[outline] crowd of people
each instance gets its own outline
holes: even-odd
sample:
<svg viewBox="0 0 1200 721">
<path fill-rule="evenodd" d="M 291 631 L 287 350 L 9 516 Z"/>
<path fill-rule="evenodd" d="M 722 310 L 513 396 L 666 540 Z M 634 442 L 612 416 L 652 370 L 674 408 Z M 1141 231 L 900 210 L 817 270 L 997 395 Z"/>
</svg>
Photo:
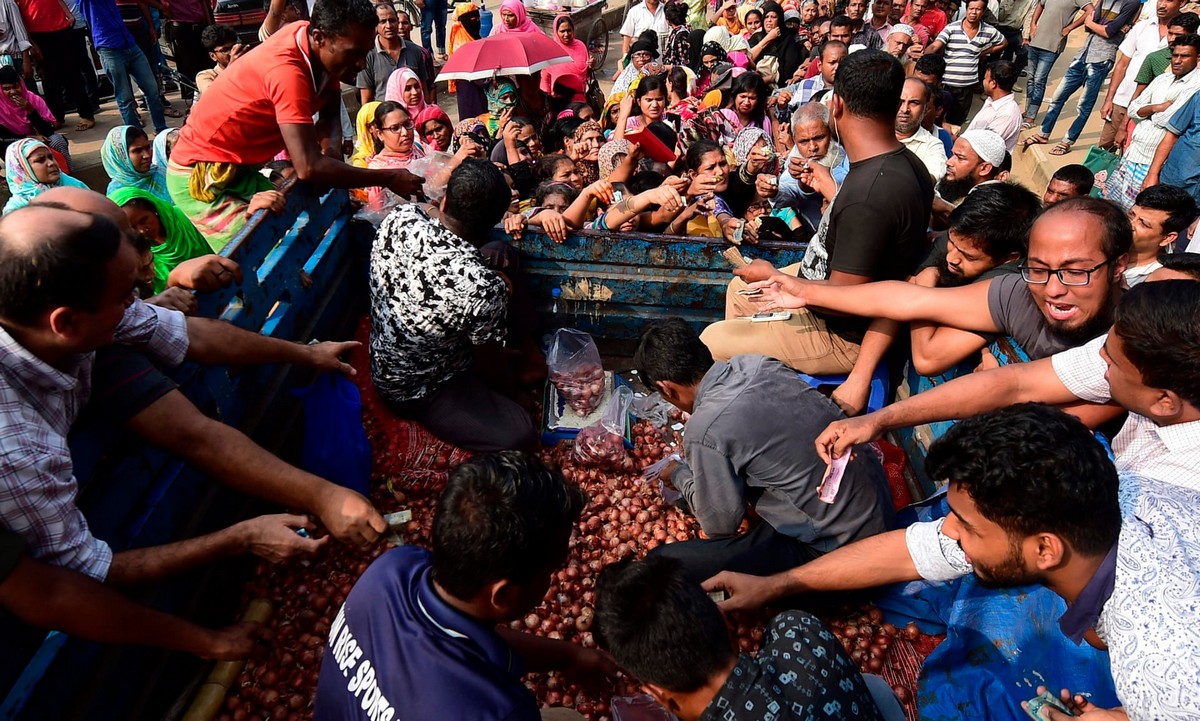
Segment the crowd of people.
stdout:
<svg viewBox="0 0 1200 721">
<path fill-rule="evenodd" d="M 566 60 L 539 73 L 437 85 L 436 69 L 482 33 L 480 5 L 457 2 L 448 29 L 446 3 L 424 0 L 420 19 L 367 0 L 272 1 L 256 48 L 184 2 L 131 14 L 112 0 L 79 0 L 79 18 L 51 0 L 1 1 L 11 67 L 0 67 L 0 118 L 10 199 L 0 220 L 0 407 L 0 605 L 24 621 L 103 641 L 160 644 L 212 658 L 244 657 L 261 631 L 248 623 L 213 631 L 138 606 L 115 589 L 159 581 L 241 552 L 279 561 L 335 542 L 372 544 L 387 527 L 367 498 L 282 462 L 235 429 L 204 415 L 172 383 L 168 370 L 186 360 L 212 364 L 291 363 L 346 373 L 347 342 L 305 345 L 272 339 L 197 316 L 195 295 L 242 282 L 242 269 L 220 253 L 258 211 L 281 211 L 292 177 L 318 188 L 344 188 L 377 219 L 368 272 L 371 378 L 390 411 L 477 455 L 454 471 L 437 509 L 432 548 L 389 551 L 367 570 L 337 616 L 330 639 L 352 637 L 399 715 L 536 719 L 540 711 L 519 679 L 526 668 L 630 675 L 679 719 L 894 718 L 899 708 L 886 685 L 862 673 L 819 619 L 798 609 L 774 617 L 754 658 L 730 648 L 720 610 L 804 608 L 807 595 L 918 581 L 1020 588 L 1028 644 L 1050 635 L 1105 650 L 1111 689 L 1064 689 L 1061 702 L 1084 718 L 1195 719 L 1200 526 L 1200 255 L 1186 252 L 1200 213 L 1198 17 L 1175 0 L 1135 0 L 638 2 L 620 27 L 622 56 L 606 95 L 569 14 L 556 16 L 549 33 Z M 526 400 L 547 374 L 535 307 L 514 239 L 538 230 L 558 242 L 579 230 L 711 237 L 741 247 L 774 240 L 805 243 L 802 262 L 778 269 L 758 258 L 733 271 L 723 319 L 702 329 L 677 318 L 646 325 L 633 360 L 642 383 L 688 415 L 681 454 L 657 472 L 706 535 L 607 568 L 596 586 L 597 651 L 508 630 L 542 600 L 587 499 L 533 456 L 539 440 Z M 121 425 L 237 490 L 294 509 L 165 546 L 113 551 L 81 514 L 67 433 L 85 412 Z M 100 155 L 110 181 L 103 196 L 73 178 L 62 108 L 72 102 L 86 131 L 95 111 L 75 54 L 42 51 L 80 43 L 76 19 L 90 29 L 125 122 L 107 133 Z M 1083 87 L 1079 115 L 1052 154 L 1065 154 L 1079 137 L 1111 69 L 1102 145 L 1124 151 L 1117 169 L 1101 184 L 1084 165 L 1063 165 L 1042 189 L 1013 176 L 1013 154 L 1048 141 L 1068 98 Z M 873 442 L 889 431 L 928 428 L 923 472 L 945 490 L 923 520 L 902 527 Z M 171 21 L 177 65 L 198 91 L 182 129 L 165 127 L 155 20 Z M 319 675 L 317 718 L 361 719 L 362 705 L 331 650 Z M 1047 77 L 1073 30 L 1087 35 L 1037 128 Z M 504 0 L 491 35 L 542 33 L 519 0 Z M 895 402 L 869 408 L 871 381 L 882 372 L 904 388 Z M 128 77 L 142 88 L 155 133 L 143 129 Z M 828 397 L 797 374 L 845 377 Z M 455 95 L 457 121 L 438 103 L 441 91 Z M 356 87 L 361 107 L 346 108 L 342 86 Z M 1034 694 L 1007 689 L 1010 711 Z M 46 98 L 29 90 L 36 64 Z M 1013 90 L 1026 75 L 1024 110 Z M 331 536 L 308 537 L 316 519 Z"/>
</svg>

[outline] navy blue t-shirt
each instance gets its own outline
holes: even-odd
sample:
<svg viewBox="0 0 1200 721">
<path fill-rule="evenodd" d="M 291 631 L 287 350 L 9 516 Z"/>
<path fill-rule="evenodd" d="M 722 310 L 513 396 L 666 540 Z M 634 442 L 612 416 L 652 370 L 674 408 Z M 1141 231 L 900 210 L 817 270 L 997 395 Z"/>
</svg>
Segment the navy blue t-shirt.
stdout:
<svg viewBox="0 0 1200 721">
<path fill-rule="evenodd" d="M 539 721 L 536 700 L 521 682 L 525 664 L 492 628 L 463 614 L 439 599 L 431 581 L 431 553 L 419 547 L 405 546 L 383 554 L 363 574 L 339 611 L 332 626 L 319 677 L 313 719 L 321 721 L 413 721 L 423 719 L 458 720 Z"/>
</svg>

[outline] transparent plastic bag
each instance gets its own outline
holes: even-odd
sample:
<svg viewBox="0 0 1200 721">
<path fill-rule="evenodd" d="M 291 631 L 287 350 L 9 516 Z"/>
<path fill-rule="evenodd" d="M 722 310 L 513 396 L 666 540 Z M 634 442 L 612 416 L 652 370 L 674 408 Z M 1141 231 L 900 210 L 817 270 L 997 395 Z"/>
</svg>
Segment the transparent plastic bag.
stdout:
<svg viewBox="0 0 1200 721">
<path fill-rule="evenodd" d="M 656 427 L 660 428 L 668 424 L 671 409 L 675 408 L 663 399 L 659 393 L 657 391 L 634 399 L 632 409 L 635 417 L 641 420 L 649 421 Z"/>
<path fill-rule="evenodd" d="M 377 228 L 392 210 L 401 205 L 411 202 L 402 198 L 386 188 L 380 188 L 380 192 L 376 195 L 355 214 L 355 218 L 368 221 Z"/>
<path fill-rule="evenodd" d="M 413 174 L 425 178 L 423 192 L 431 204 L 438 205 L 445 193 L 451 171 L 450 165 L 454 156 L 449 153 L 438 151 L 431 151 L 424 157 L 411 161 L 407 168 Z"/>
<path fill-rule="evenodd" d="M 547 362 L 550 379 L 566 403 L 580 416 L 586 416 L 594 412 L 604 398 L 605 376 L 598 350 L 591 336 L 585 332 L 564 328 L 555 332 L 547 358 Z"/>
<path fill-rule="evenodd" d="M 613 697 L 610 706 L 613 721 L 679 721 L 676 717 L 659 704 L 655 699 L 647 694 L 638 694 L 633 696 Z"/>
<path fill-rule="evenodd" d="M 581 464 L 600 468 L 623 469 L 633 463 L 625 446 L 624 437 L 626 423 L 633 398 L 632 390 L 626 386 L 615 387 L 609 404 L 605 409 L 600 419 L 580 430 L 576 437 L 574 451 L 576 458 Z"/>
</svg>

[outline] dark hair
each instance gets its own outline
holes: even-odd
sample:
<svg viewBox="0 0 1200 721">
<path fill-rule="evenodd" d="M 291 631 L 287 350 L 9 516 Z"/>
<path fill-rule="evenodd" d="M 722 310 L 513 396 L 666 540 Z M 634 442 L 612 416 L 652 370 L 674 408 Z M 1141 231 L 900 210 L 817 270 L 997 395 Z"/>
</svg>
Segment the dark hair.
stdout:
<svg viewBox="0 0 1200 721">
<path fill-rule="evenodd" d="M 642 331 L 638 347 L 635 353 L 634 362 L 643 383 L 650 389 L 655 389 L 658 381 L 669 381 L 683 385 L 697 384 L 714 364 L 713 356 L 693 328 L 681 318 L 674 317 L 648 324 Z"/>
<path fill-rule="evenodd" d="M 1194 407 L 1200 408 L 1200 282 L 1179 279 L 1141 283 L 1125 293 L 1115 311 L 1113 331 L 1120 338 L 1124 352 L 1140 374 L 1144 385 L 1150 388 L 1172 391 Z"/>
<path fill-rule="evenodd" d="M 1090 193 L 1094 185 L 1094 173 L 1088 168 L 1081 164 L 1070 164 L 1060 167 L 1053 175 L 1051 180 L 1058 180 L 1070 184 L 1079 196 L 1085 196 Z"/>
<path fill-rule="evenodd" d="M 316 0 L 311 17 L 311 29 L 319 30 L 329 37 L 347 36 L 352 24 L 375 30 L 379 22 L 375 6 L 368 0 Z"/>
<path fill-rule="evenodd" d="M 889 127 L 893 126 L 899 106 L 905 77 L 903 68 L 897 59 L 885 52 L 878 50 L 860 50 L 845 57 L 839 65 L 834 82 L 833 94 L 842 99 L 847 111 L 853 115 L 888 123 Z"/>
<path fill-rule="evenodd" d="M 745 19 L 749 17 L 752 13 L 758 15 L 761 21 L 764 15 L 762 11 L 758 8 L 751 8 L 745 13 L 745 17 L 742 19 L 744 24 Z"/>
<path fill-rule="evenodd" d="M 376 129 L 381 129 L 383 120 L 387 115 L 398 110 L 403 112 L 407 115 L 409 115 L 407 107 L 400 103 L 395 101 L 382 101 L 376 108 L 371 123 Z M 377 154 L 384 149 L 384 145 L 380 137 L 376 136 L 373 139 L 374 150 Z M 414 128 L 414 132 L 419 132 L 419 129 Z"/>
<path fill-rule="evenodd" d="M 818 50 L 817 56 L 823 63 L 826 50 L 842 48 L 844 50 L 848 50 L 846 43 L 838 40 L 827 40 L 820 44 Z"/>
<path fill-rule="evenodd" d="M 584 121 L 576 116 L 572 115 L 557 120 L 551 127 L 545 139 L 545 145 L 547 152 L 554 151 L 556 152 L 565 148 L 564 139 L 573 136 L 574 132 Z"/>
<path fill-rule="evenodd" d="M 533 173 L 535 181 L 540 184 L 551 181 L 557 171 L 557 167 L 564 161 L 573 163 L 567 155 L 563 154 L 553 154 L 549 155 L 545 155 L 535 160 L 533 168 Z"/>
<path fill-rule="evenodd" d="M 1200 36 L 1192 32 L 1180 36 L 1176 38 L 1174 45 L 1175 48 L 1183 46 L 1191 47 L 1200 53 Z"/>
<path fill-rule="evenodd" d="M 1005 155 L 999 166 L 995 167 L 996 174 L 1003 172 L 1010 172 L 1011 174 L 1013 159 L 1011 154 L 1005 149 Z"/>
<path fill-rule="evenodd" d="M 659 58 L 659 53 L 657 33 L 653 30 L 648 30 L 643 32 L 631 46 L 629 52 L 629 57 L 638 52 L 649 52 L 653 60 Z"/>
<path fill-rule="evenodd" d="M 669 90 L 679 97 L 687 99 L 688 95 L 688 76 L 683 66 L 673 66 L 666 76 L 669 88 Z"/>
<path fill-rule="evenodd" d="M 559 471 L 548 468 L 532 454 L 514 451 L 476 455 L 452 471 L 445 489 L 438 500 L 433 527 L 432 571 L 434 580 L 448 593 L 458 599 L 471 599 L 486 583 L 506 578 L 518 584 L 529 583 L 565 556 L 573 527 L 586 503 L 586 497 L 578 487 L 565 481 Z M 495 168 L 485 161 L 474 159 L 475 163 Z"/>
<path fill-rule="evenodd" d="M 1139 192 L 1133 204 L 1147 209 L 1168 212 L 1168 218 L 1162 223 L 1164 234 L 1181 233 L 1186 230 L 1195 218 L 1197 213 L 1197 204 L 1189 193 L 1176 185 L 1160 184 L 1146 188 Z"/>
<path fill-rule="evenodd" d="M 10 65 L 0 66 L 0 84 L 7 85 L 15 85 L 20 84 L 21 80 L 20 76 L 15 68 Z"/>
<path fill-rule="evenodd" d="M 546 198 L 552 195 L 561 195 L 566 198 L 568 205 L 574 202 L 581 192 L 573 186 L 569 184 L 561 182 L 542 182 L 536 187 L 534 195 L 535 205 L 539 206 L 543 205 Z"/>
<path fill-rule="evenodd" d="M 924 54 L 914 65 L 914 71 L 933 76 L 940 82 L 944 76 L 946 69 L 946 62 L 942 55 L 938 54 Z"/>
<path fill-rule="evenodd" d="M 847 27 L 852 29 L 854 25 L 854 21 L 844 14 L 840 14 L 834 16 L 830 21 L 830 27 L 831 31 L 835 27 Z"/>
<path fill-rule="evenodd" d="M 1012 92 L 1020 73 L 1014 63 L 1006 60 L 996 60 L 987 65 L 987 69 L 996 85 L 1006 92 Z"/>
<path fill-rule="evenodd" d="M 644 77 L 639 81 L 638 86 L 635 92 L 635 114 L 640 114 L 640 107 L 637 107 L 636 101 L 640 101 L 643 97 L 653 91 L 661 91 L 665 98 L 667 94 L 667 79 L 665 75 L 653 75 Z"/>
<path fill-rule="evenodd" d="M 619 665 L 643 683 L 658 685 L 670 691 L 686 693 L 699 689 L 727 666 L 734 654 L 721 612 L 699 585 L 687 581 L 681 561 L 665 556 L 651 556 L 639 561 L 630 558 L 605 566 L 596 580 L 595 636 L 597 643 L 611 653 Z"/>
<path fill-rule="evenodd" d="M 278 188 L 284 179 L 284 171 L 295 168 L 290 160 L 272 160 L 263 165 L 264 169 L 269 171 L 268 180 Z"/>
<path fill-rule="evenodd" d="M 133 207 L 153 214 L 158 217 L 158 212 L 156 207 L 153 202 L 146 198 L 138 196 L 134 196 L 129 198 L 121 207 Z"/>
<path fill-rule="evenodd" d="M 1028 247 L 1029 230 L 1041 207 L 1039 198 L 1023 186 L 1013 183 L 986 183 L 976 187 L 960 204 L 951 211 L 949 218 L 950 229 L 973 240 L 987 256 L 996 261 L 1002 261 L 1013 253 L 1024 255 Z"/>
<path fill-rule="evenodd" d="M 687 8 L 680 2 L 673 0 L 669 0 L 664 7 L 664 15 L 667 22 L 674 26 L 678 26 L 686 24 L 687 12 Z"/>
<path fill-rule="evenodd" d="M 661 173 L 651 170 L 644 170 L 636 172 L 630 179 L 629 184 L 630 192 L 635 195 L 652 189 L 662 185 L 665 178 Z"/>
<path fill-rule="evenodd" d="M 694 172 L 698 170 L 702 162 L 704 156 L 713 151 L 724 153 L 721 146 L 714 142 L 709 140 L 697 140 L 688 147 L 685 158 L 688 169 Z"/>
<path fill-rule="evenodd" d="M 1165 268 L 1177 272 L 1189 275 L 1196 280 L 1200 280 L 1200 253 L 1184 252 L 1176 252 L 1178 253 L 1163 254 L 1158 258 L 1158 262 Z"/>
<path fill-rule="evenodd" d="M 467 158 L 452 173 L 448 181 L 445 196 L 445 214 L 471 229 L 483 232 L 500 221 L 511 202 L 511 193 L 501 171 L 490 161 L 477 158 Z"/>
<path fill-rule="evenodd" d="M 126 150 L 135 140 L 142 139 L 148 139 L 148 136 L 142 127 L 132 125 L 127 127 L 125 134 L 125 138 Z"/>
<path fill-rule="evenodd" d="M 1180 13 L 1168 23 L 1168 27 L 1179 27 L 1185 30 L 1186 34 L 1195 34 L 1200 27 L 1200 15 L 1194 12 L 1189 11 Z"/>
<path fill-rule="evenodd" d="M 1088 196 L 1078 196 L 1066 199 L 1044 210 L 1040 217 L 1056 213 L 1071 212 L 1084 213 L 1095 216 L 1102 224 L 1104 229 L 1101 244 L 1102 251 L 1106 259 L 1114 260 L 1128 253 L 1132 245 L 1132 227 L 1126 213 L 1110 201 Z"/>
<path fill-rule="evenodd" d="M 1118 475 L 1103 446 L 1079 420 L 1058 409 L 1039 404 L 1022 403 L 960 421 L 930 446 L 925 462 L 930 478 L 946 480 L 968 493 L 980 514 L 1005 530 L 1013 541 L 1041 532 L 1053 533 L 1064 539 L 1075 552 L 1091 556 L 1105 554 L 1116 542 L 1122 522 L 1118 502 Z"/>
<path fill-rule="evenodd" d="M 574 21 L 569 14 L 564 14 L 557 17 L 554 21 L 553 29 L 556 33 L 561 24 L 564 22 L 569 22 L 574 30 L 575 25 Z"/>
<path fill-rule="evenodd" d="M 38 324 L 45 314 L 60 306 L 89 312 L 96 310 L 107 289 L 107 264 L 117 254 L 123 235 L 116 223 L 101 214 L 80 213 L 81 218 L 90 218 L 91 222 L 82 228 L 49 223 L 45 227 L 27 228 L 18 239 L 5 226 L 4 220 L 31 212 L 46 212 L 44 207 L 32 206 L 40 210 L 20 209 L 7 214 L 0 221 L 0 321 L 29 327 Z"/>
<path fill-rule="evenodd" d="M 762 77 L 756 72 L 745 72 L 734 79 L 727 96 L 732 104 L 737 95 L 743 93 L 754 93 L 756 97 L 756 102 L 750 114 L 752 122 L 757 124 L 762 121 L 770 91 L 768 86 Z"/>
<path fill-rule="evenodd" d="M 222 45 L 231 42 L 236 43 L 238 39 L 237 34 L 230 26 L 215 24 L 205 27 L 201 34 L 200 42 L 206 52 L 212 52 Z"/>
</svg>

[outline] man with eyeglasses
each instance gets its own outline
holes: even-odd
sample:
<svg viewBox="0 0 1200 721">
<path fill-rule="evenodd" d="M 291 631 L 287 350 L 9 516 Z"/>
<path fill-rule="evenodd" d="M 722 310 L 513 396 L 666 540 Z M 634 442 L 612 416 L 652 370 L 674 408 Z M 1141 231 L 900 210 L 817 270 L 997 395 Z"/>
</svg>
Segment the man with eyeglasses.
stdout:
<svg viewBox="0 0 1200 721">
<path fill-rule="evenodd" d="M 410 41 L 408 37 L 414 27 L 407 13 L 396 11 L 390 3 L 378 3 L 375 8 L 379 21 L 376 31 L 375 47 L 368 52 L 363 69 L 357 74 L 356 83 L 363 104 L 385 97 L 387 81 L 393 72 L 400 67 L 410 67 L 418 76 L 426 90 L 426 102 L 436 104 L 434 64 L 432 55 L 420 45 Z"/>
<path fill-rule="evenodd" d="M 195 77 L 197 92 L 202 95 L 231 62 L 242 56 L 250 48 L 239 43 L 236 32 L 230 27 L 225 25 L 210 25 L 204 29 L 201 35 L 201 43 L 211 60 L 215 63 L 214 67 L 199 71 Z"/>
<path fill-rule="evenodd" d="M 762 284 L 767 308 L 807 308 L 903 322 L 928 323 L 981 335 L 980 348 L 993 336 L 1009 336 L 1029 358 L 1035 360 L 1086 343 L 1104 332 L 1112 324 L 1113 310 L 1120 298 L 1122 274 L 1132 242 L 1132 228 L 1125 213 L 1108 201 L 1088 197 L 1067 199 L 1044 211 L 1032 225 L 1027 256 L 1018 274 L 1009 274 L 956 288 L 925 288 L 896 280 L 852 286 L 838 286 L 808 281 L 778 273 Z"/>
</svg>

